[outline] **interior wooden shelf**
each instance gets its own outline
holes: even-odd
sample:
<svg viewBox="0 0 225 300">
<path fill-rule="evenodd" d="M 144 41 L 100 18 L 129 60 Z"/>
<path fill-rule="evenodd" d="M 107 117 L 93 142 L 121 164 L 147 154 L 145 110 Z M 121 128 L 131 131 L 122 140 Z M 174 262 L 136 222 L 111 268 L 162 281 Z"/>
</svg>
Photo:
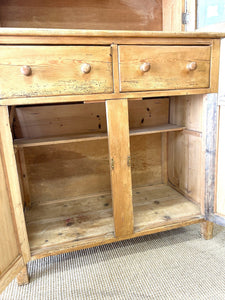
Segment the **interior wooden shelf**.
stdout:
<svg viewBox="0 0 225 300">
<path fill-rule="evenodd" d="M 26 221 L 31 250 L 32 254 L 42 251 L 44 252 L 46 248 L 50 249 L 56 246 L 63 248 L 69 243 L 79 248 L 79 245 L 88 245 L 92 240 L 93 244 L 96 240 L 105 241 L 115 239 L 114 231 L 111 194 L 103 194 L 93 195 L 69 200 L 55 201 L 42 201 L 41 204 L 35 204 L 28 210 L 26 210 Z M 160 226 L 172 224 L 181 224 L 185 221 L 202 219 L 199 206 L 186 199 L 186 198 L 172 188 L 163 184 L 153 186 L 141 187 L 133 190 L 134 218 L 134 235 L 139 232 L 147 231 Z"/>
<path fill-rule="evenodd" d="M 62 144 L 74 142 L 88 141 L 95 140 L 107 139 L 107 133 L 92 133 L 90 134 L 86 134 L 78 135 L 70 136 L 72 135 L 57 137 L 51 137 L 36 139 L 38 138 L 32 139 L 15 139 L 14 142 L 14 146 L 19 148 L 30 147 L 41 146 L 58 144 Z M 171 124 L 164 124 L 166 125 L 154 126 L 146 128 L 131 129 L 130 132 L 130 136 L 142 135 L 149 134 L 160 133 L 174 131 L 180 131 L 185 129 L 185 127 L 175 125 Z"/>
</svg>

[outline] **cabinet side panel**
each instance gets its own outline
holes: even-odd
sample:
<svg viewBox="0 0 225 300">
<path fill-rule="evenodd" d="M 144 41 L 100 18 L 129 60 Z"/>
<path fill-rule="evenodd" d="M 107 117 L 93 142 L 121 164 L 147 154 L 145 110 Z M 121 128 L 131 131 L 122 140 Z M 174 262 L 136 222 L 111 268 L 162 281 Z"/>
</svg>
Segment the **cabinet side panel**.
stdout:
<svg viewBox="0 0 225 300">
<path fill-rule="evenodd" d="M 225 106 L 221 104 L 220 109 L 219 132 L 218 139 L 218 156 L 217 177 L 217 187 L 216 212 L 225 216 L 225 186 L 224 182 L 225 178 Z"/>
<path fill-rule="evenodd" d="M 170 123 L 187 127 L 182 133 L 168 133 L 168 177 L 170 183 L 187 197 L 198 203 L 203 203 L 204 193 L 204 163 L 203 156 L 204 156 L 202 144 L 202 122 L 203 100 L 203 95 L 193 96 L 175 97 L 171 99 L 170 114 Z"/>
</svg>

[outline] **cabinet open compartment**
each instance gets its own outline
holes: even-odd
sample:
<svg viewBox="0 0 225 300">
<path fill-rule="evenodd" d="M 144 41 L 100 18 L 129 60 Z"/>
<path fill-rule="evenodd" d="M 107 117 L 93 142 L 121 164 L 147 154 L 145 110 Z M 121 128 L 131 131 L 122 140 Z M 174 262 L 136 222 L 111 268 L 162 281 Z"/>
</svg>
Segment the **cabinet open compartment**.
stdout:
<svg viewBox="0 0 225 300">
<path fill-rule="evenodd" d="M 112 187 L 110 181 L 110 172 L 113 168 L 108 147 L 107 118 L 105 103 L 86 103 L 24 106 L 17 106 L 14 110 L 14 121 L 12 127 L 14 135 L 14 144 L 24 204 L 28 236 L 32 255 L 36 257 L 45 256 L 48 251 L 68 251 L 116 240 L 115 235 L 115 221 L 113 217 L 113 204 Z M 184 97 L 159 98 L 128 101 L 130 153 L 127 163 L 131 168 L 132 183 L 133 227 L 133 236 L 149 233 L 153 230 L 160 231 L 171 226 L 171 228 L 199 222 L 203 219 L 201 212 L 202 192 L 201 180 L 199 176 L 202 166 L 201 156 L 202 130 L 201 118 L 199 113 L 203 105 L 202 97 Z"/>
<path fill-rule="evenodd" d="M 202 129 L 202 119 L 201 115 L 203 107 L 203 97 L 199 96 L 183 96 L 181 97 L 176 97 L 152 99 L 141 101 L 129 101 L 129 112 L 132 107 L 136 107 L 135 123 L 133 120 L 133 115 L 129 115 L 130 129 L 131 167 L 133 194 L 134 226 L 134 232 L 141 232 L 171 224 L 201 221 L 202 217 L 201 212 L 201 206 L 204 200 L 203 198 L 204 190 L 203 177 L 198 176 L 203 172 L 202 148 L 203 150 Z M 139 127 L 140 136 L 132 136 L 133 127 Z M 160 130 L 153 130 L 157 127 Z"/>
<path fill-rule="evenodd" d="M 110 181 L 110 175 L 106 129 L 105 104 L 83 104 L 79 104 L 15 107 L 14 135 L 15 134 L 14 144 L 16 151 L 18 167 L 25 206 L 25 215 L 30 246 L 32 254 L 42 252 L 49 248 L 57 245 L 58 249 L 73 245 L 88 244 L 93 239 L 113 237 L 113 224 L 112 203 Z"/>
</svg>

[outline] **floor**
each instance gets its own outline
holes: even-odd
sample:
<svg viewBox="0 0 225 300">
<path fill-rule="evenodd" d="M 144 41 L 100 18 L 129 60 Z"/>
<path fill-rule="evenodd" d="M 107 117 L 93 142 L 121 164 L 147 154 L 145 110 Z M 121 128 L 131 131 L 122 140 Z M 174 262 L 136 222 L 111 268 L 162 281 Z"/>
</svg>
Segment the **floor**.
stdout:
<svg viewBox="0 0 225 300">
<path fill-rule="evenodd" d="M 201 238 L 199 224 L 183 228 L 126 241 L 48 258 L 32 262 L 27 266 L 32 280 L 29 285 L 18 287 L 15 279 L 0 296 L 0 300 L 37 300 L 42 299 L 46 300 L 87 299 L 184 299 L 192 300 L 209 299 L 225 299 L 225 228 L 216 226 L 214 232 L 214 238 L 207 241 Z"/>
</svg>

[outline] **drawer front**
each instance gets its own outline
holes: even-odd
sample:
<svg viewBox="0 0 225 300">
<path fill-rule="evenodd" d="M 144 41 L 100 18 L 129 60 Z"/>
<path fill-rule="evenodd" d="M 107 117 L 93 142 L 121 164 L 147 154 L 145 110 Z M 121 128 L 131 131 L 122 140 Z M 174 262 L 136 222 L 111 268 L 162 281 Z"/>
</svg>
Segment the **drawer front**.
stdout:
<svg viewBox="0 0 225 300">
<path fill-rule="evenodd" d="M 160 90 L 182 89 L 197 88 L 208 88 L 210 81 L 210 46 L 128 46 L 124 45 L 119 47 L 119 58 L 120 80 L 120 91 L 123 92 L 141 91 Z"/>
<path fill-rule="evenodd" d="M 0 98 L 42 96 L 61 95 L 103 93 L 109 93 L 113 91 L 111 51 L 110 47 L 100 46 L 0 46 L 0 71 L 1 75 L 0 80 Z"/>
</svg>

